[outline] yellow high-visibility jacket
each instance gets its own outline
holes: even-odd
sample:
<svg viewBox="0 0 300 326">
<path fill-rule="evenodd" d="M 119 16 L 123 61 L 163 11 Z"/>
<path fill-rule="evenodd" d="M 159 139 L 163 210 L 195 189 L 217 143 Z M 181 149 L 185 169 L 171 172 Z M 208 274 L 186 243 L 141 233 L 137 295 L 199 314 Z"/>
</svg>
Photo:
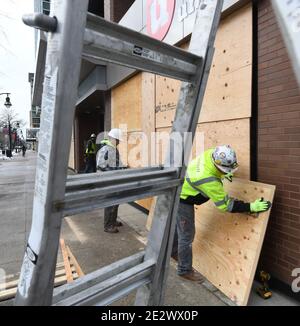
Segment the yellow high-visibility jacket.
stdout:
<svg viewBox="0 0 300 326">
<path fill-rule="evenodd" d="M 250 204 L 229 197 L 229 196 L 224 189 L 222 180 L 225 175 L 217 169 L 213 162 L 212 156 L 214 149 L 209 149 L 191 162 L 188 166 L 180 198 L 181 198 L 181 202 L 192 204 L 200 205 L 211 199 L 218 209 L 225 212 L 250 212 Z"/>
</svg>

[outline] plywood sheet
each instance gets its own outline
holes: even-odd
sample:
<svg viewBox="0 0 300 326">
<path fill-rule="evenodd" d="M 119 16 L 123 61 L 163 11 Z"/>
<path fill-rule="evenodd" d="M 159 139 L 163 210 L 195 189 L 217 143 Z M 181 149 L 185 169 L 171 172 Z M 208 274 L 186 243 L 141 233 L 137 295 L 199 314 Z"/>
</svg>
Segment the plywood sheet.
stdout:
<svg viewBox="0 0 300 326">
<path fill-rule="evenodd" d="M 171 126 L 174 120 L 175 114 L 180 91 L 181 83 L 180 81 L 165 77 L 160 76 L 156 76 L 156 104 L 155 108 L 156 120 L 156 128 L 162 128 L 166 127 Z"/>
<path fill-rule="evenodd" d="M 127 131 L 138 131 L 142 130 L 141 114 L 142 100 L 142 75 L 143 74 L 139 73 L 125 82 L 120 85 L 112 90 L 111 102 L 112 108 L 112 128 L 119 128 L 122 124 L 127 126 Z"/>
<path fill-rule="evenodd" d="M 241 178 L 250 179 L 250 119 L 246 118 L 247 119 L 231 120 L 227 121 L 211 122 L 202 124 L 198 124 L 197 128 L 197 132 L 198 146 L 202 147 L 201 141 L 204 141 L 204 148 L 207 149 L 212 148 L 219 145 L 229 145 L 236 150 L 239 165 L 239 169 L 236 175 Z M 193 149 L 195 152 L 195 145 Z"/>
<path fill-rule="evenodd" d="M 200 116 L 199 123 L 247 118 L 251 117 L 252 76 L 252 5 L 250 4 L 230 15 L 221 22 L 217 35 L 215 45 L 216 49 Z M 180 90 L 181 82 L 168 78 L 157 76 L 156 81 L 156 128 L 162 128 L 171 126 L 175 116 L 175 111 Z"/>
<path fill-rule="evenodd" d="M 150 167 L 152 158 L 151 156 L 152 152 L 151 151 L 151 139 L 155 131 L 155 89 L 156 79 L 154 74 L 148 73 L 143 73 L 142 78 L 142 109 L 141 107 L 142 113 L 142 130 L 147 138 L 148 144 L 144 144 L 148 149 L 148 164 Z"/>
<path fill-rule="evenodd" d="M 174 119 L 180 91 L 180 89 L 182 82 L 177 80 L 157 75 L 156 78 L 155 106 L 156 124 L 156 128 L 163 128 L 172 126 Z M 189 43 L 184 43 L 179 47 L 184 50 L 188 50 Z"/>
<path fill-rule="evenodd" d="M 246 305 L 248 300 L 265 234 L 270 213 L 270 211 L 260 214 L 258 218 L 244 214 L 239 214 L 221 213 L 210 201 L 207 204 L 196 207 L 196 236 L 193 245 L 193 262 L 194 268 L 202 274 L 213 284 L 227 296 L 238 305 Z M 231 197 L 238 198 L 247 202 L 251 202 L 261 197 L 272 202 L 274 197 L 275 186 L 268 185 L 249 181 L 241 179 L 234 179 L 234 183 L 226 182 L 225 187 Z"/>
</svg>

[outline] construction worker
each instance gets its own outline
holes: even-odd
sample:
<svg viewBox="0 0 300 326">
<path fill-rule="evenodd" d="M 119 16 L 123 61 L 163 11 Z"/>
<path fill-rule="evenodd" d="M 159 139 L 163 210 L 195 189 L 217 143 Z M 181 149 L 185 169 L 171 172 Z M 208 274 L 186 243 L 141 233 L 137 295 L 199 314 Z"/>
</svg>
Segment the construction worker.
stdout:
<svg viewBox="0 0 300 326">
<path fill-rule="evenodd" d="M 84 173 L 95 173 L 96 171 L 96 153 L 97 149 L 96 144 L 96 135 L 94 134 L 92 134 L 86 146 L 85 157 L 86 167 Z"/>
<path fill-rule="evenodd" d="M 120 129 L 113 129 L 108 133 L 108 137 L 100 143 L 100 149 L 97 155 L 97 169 L 103 172 L 116 170 L 125 169 L 120 159 L 120 155 L 118 149 L 119 141 L 123 141 L 122 132 Z M 118 204 L 104 209 L 104 231 L 110 233 L 119 233 L 118 227 L 124 226 L 121 222 L 117 221 L 118 209 Z"/>
<path fill-rule="evenodd" d="M 230 180 L 238 168 L 237 158 L 234 150 L 229 146 L 224 145 L 206 151 L 201 155 L 192 161 L 188 166 L 186 175 L 182 189 L 177 217 L 177 226 L 175 234 L 172 253 L 172 257 L 178 261 L 178 275 L 186 279 L 199 282 L 203 281 L 203 277 L 192 269 L 192 245 L 195 234 L 194 205 L 200 205 L 211 199 L 217 208 L 223 212 L 238 213 L 257 213 L 267 211 L 270 207 L 270 203 L 263 200 L 259 199 L 252 203 L 247 203 L 240 200 L 231 198 L 225 191 L 223 187 L 222 179 L 227 178 Z"/>
</svg>

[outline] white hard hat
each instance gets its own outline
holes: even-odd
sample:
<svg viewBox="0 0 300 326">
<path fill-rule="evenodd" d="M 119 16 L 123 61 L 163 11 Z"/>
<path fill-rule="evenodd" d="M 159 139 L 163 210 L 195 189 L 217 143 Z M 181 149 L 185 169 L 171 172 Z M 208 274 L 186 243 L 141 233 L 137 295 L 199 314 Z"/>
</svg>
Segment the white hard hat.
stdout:
<svg viewBox="0 0 300 326">
<path fill-rule="evenodd" d="M 93 134 L 89 137 L 92 138 L 96 138 L 97 137 L 96 134 Z"/>
<path fill-rule="evenodd" d="M 112 129 L 108 134 L 108 136 L 117 140 L 122 141 L 123 141 L 123 137 L 122 137 L 123 135 L 122 130 L 118 129 Z"/>
<path fill-rule="evenodd" d="M 225 145 L 221 146 L 217 146 L 212 155 L 212 158 L 215 165 L 219 170 L 227 174 L 228 173 L 232 173 L 236 172 L 238 168 L 237 157 L 235 151 L 228 145 Z"/>
</svg>

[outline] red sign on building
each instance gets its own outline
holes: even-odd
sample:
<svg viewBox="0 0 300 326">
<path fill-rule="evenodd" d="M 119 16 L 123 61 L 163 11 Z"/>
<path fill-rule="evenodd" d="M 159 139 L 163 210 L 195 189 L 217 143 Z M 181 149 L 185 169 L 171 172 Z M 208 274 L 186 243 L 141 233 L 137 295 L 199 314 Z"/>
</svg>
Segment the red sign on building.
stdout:
<svg viewBox="0 0 300 326">
<path fill-rule="evenodd" d="M 164 39 L 168 32 L 173 20 L 175 9 L 175 0 L 147 0 L 147 27 L 146 25 L 147 30 L 147 34 L 152 37 L 161 41 Z"/>
</svg>

